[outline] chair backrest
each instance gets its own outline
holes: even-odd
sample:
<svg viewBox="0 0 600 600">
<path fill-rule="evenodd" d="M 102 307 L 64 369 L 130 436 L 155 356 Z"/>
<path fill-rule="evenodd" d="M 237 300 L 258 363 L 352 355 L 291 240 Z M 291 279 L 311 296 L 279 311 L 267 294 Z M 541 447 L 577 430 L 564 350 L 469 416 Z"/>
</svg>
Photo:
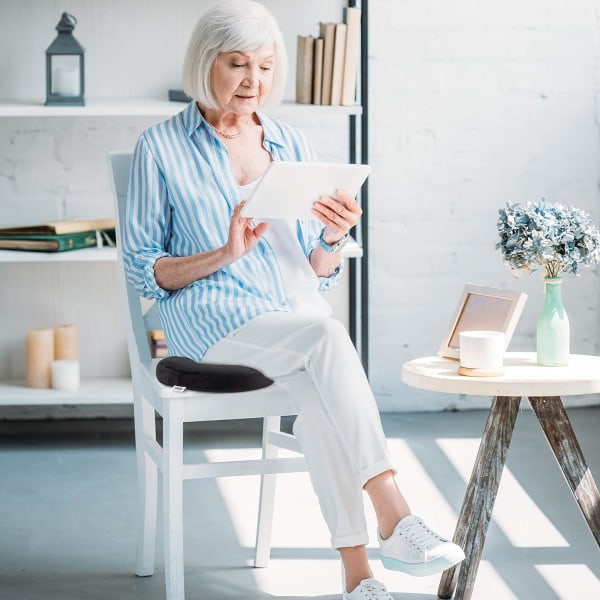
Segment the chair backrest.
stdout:
<svg viewBox="0 0 600 600">
<path fill-rule="evenodd" d="M 112 175 L 115 206 L 115 218 L 117 249 L 118 275 L 122 294 L 127 341 L 132 371 L 134 373 L 136 366 L 140 362 L 148 362 L 152 359 L 149 342 L 148 331 L 163 328 L 158 315 L 158 311 L 155 303 L 142 299 L 126 278 L 122 253 L 122 242 L 123 224 L 125 217 L 127 199 L 132 158 L 132 154 L 125 152 L 109 152 L 109 158 Z"/>
</svg>

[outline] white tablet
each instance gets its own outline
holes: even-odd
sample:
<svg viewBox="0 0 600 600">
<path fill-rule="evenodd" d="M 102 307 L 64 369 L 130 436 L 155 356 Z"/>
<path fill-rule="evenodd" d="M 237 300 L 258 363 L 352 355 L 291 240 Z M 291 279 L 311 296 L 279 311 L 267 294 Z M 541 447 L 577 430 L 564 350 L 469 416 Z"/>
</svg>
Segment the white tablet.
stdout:
<svg viewBox="0 0 600 600">
<path fill-rule="evenodd" d="M 356 196 L 370 171 L 370 165 L 303 162 L 273 161 L 269 166 L 242 210 L 242 216 L 254 218 L 285 219 L 316 219 L 311 212 L 314 202 L 321 196 L 335 197 L 335 191 L 340 189 Z"/>
</svg>

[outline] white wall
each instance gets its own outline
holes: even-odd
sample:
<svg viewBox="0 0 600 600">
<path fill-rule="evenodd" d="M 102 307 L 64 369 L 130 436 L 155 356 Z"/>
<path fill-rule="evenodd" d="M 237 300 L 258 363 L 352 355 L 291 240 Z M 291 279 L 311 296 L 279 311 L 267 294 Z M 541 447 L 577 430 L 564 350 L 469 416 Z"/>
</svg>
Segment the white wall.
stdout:
<svg viewBox="0 0 600 600">
<path fill-rule="evenodd" d="M 542 197 L 586 208 L 599 220 L 598 183 L 598 0 L 370 0 L 371 207 L 370 212 L 371 380 L 382 410 L 430 409 L 484 405 L 488 399 L 469 399 L 420 393 L 400 383 L 400 365 L 409 358 L 435 353 L 464 284 L 468 282 L 525 290 L 530 296 L 510 349 L 533 350 L 535 322 L 543 298 L 540 275 L 513 280 L 495 249 L 497 209 L 507 200 L 524 202 Z M 179 87 L 180 65 L 188 35 L 205 2 L 192 0 L 0 0 L 0 98 L 44 100 L 44 51 L 54 37 L 54 28 L 63 10 L 71 11 L 79 20 L 75 35 L 86 48 L 87 89 L 88 97 L 135 96 L 164 97 L 169 87 Z M 138 134 L 152 119 L 113 118 L 0 120 L 0 223 L 24 223 L 36 219 L 95 216 L 112 209 L 104 152 L 132 147 Z M 600 352 L 600 273 L 588 269 L 580 278 L 565 277 L 563 296 L 571 319 L 573 352 Z M 333 0 L 271 0 L 267 2 L 282 23 L 293 59 L 296 34 L 316 33 L 316 22 L 341 19 L 341 3 Z M 324 159 L 345 160 L 344 124 L 332 127 L 303 124 Z M 123 364 L 122 348 L 112 354 L 109 341 L 120 332 L 117 320 L 104 330 L 103 353 L 90 355 L 88 370 L 102 373 L 113 360 Z M 8 369 L 23 348 L 16 334 L 0 347 L 1 369 Z M 0 294 L 3 330 L 12 319 L 6 307 L 17 299 L 5 286 Z M 113 288 L 110 276 L 101 270 L 99 289 L 86 289 L 91 296 Z M 48 277 L 60 285 L 69 278 L 59 268 Z M 67 318 L 53 299 L 48 301 L 51 314 Z M 289 81 L 287 97 L 293 96 L 293 81 Z"/>
<path fill-rule="evenodd" d="M 525 202 L 543 197 L 589 210 L 599 223 L 598 185 L 599 163 L 598 138 L 598 2 L 582 0 L 377 0 L 371 2 L 370 95 L 372 173 L 370 215 L 371 379 L 382 410 L 421 409 L 479 404 L 480 399 L 444 398 L 411 390 L 399 382 L 400 365 L 408 358 L 435 354 L 465 282 L 523 290 L 530 295 L 510 349 L 535 350 L 535 322 L 543 299 L 543 284 L 539 273 L 514 280 L 495 249 L 497 210 L 507 201 Z M 600 349 L 600 279 L 598 270 L 585 270 L 579 278 L 564 277 L 563 298 L 571 323 L 573 353 L 598 353 Z"/>
</svg>

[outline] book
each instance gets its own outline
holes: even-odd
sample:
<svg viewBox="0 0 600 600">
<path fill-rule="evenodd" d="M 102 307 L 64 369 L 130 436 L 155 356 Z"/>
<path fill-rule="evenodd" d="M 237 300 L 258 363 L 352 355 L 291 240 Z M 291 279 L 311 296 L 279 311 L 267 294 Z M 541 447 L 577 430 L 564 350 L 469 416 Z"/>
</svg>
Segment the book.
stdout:
<svg viewBox="0 0 600 600">
<path fill-rule="evenodd" d="M 168 355 L 168 349 L 166 340 L 163 329 L 155 329 L 148 332 L 150 341 L 152 357 L 156 358 L 160 358 L 164 357 Z"/>
<path fill-rule="evenodd" d="M 314 44 L 313 76 L 313 80 L 312 103 L 316 105 L 321 104 L 322 88 L 323 49 L 324 43 L 323 38 L 316 38 Z"/>
<path fill-rule="evenodd" d="M 4 228 L 0 229 L 0 236 L 18 236 L 41 235 L 59 235 L 71 233 L 86 232 L 101 230 L 115 229 L 115 218 L 97 218 L 99 219 L 49 221 L 44 223 L 32 225 L 15 227 Z"/>
<path fill-rule="evenodd" d="M 35 251 L 52 252 L 59 252 L 103 245 L 103 240 L 99 231 L 91 231 L 70 233 L 54 235 L 50 234 L 46 235 L 29 235 L 25 236 L 11 235 L 0 235 L 0 249 L 9 250 Z M 114 236 L 114 230 L 109 232 L 111 238 Z"/>
<path fill-rule="evenodd" d="M 154 346 L 152 352 L 153 358 L 163 358 L 168 356 L 168 349 L 165 345 L 164 347 Z"/>
<path fill-rule="evenodd" d="M 153 342 L 165 342 L 166 338 L 163 330 L 161 329 L 153 329 L 155 330 L 150 330 L 149 333 L 150 337 Z"/>
<path fill-rule="evenodd" d="M 323 55 L 322 78 L 322 85 L 321 104 L 327 105 L 331 105 L 331 90 L 333 63 L 333 55 L 335 35 L 335 23 L 320 23 L 319 28 L 319 37 L 323 39 Z"/>
<path fill-rule="evenodd" d="M 347 25 L 344 23 L 337 23 L 335 26 L 335 34 L 333 58 L 333 63 L 331 83 L 331 105 L 340 105 L 342 98 L 342 90 L 344 66 Z"/>
<path fill-rule="evenodd" d="M 346 35 L 345 54 L 342 83 L 341 104 L 346 106 L 355 104 L 356 87 L 359 56 L 361 8 L 346 7 L 345 12 L 345 20 L 347 27 Z"/>
<path fill-rule="evenodd" d="M 307 36 L 297 35 L 297 54 L 296 77 L 296 102 L 300 104 L 310 104 L 312 101 L 313 64 L 314 56 L 314 44 L 315 38 L 312 36 Z"/>
<path fill-rule="evenodd" d="M 189 102 L 193 99 L 182 90 L 178 89 L 168 89 L 168 97 L 169 101 L 176 102 L 185 102 L 185 103 Z"/>
</svg>

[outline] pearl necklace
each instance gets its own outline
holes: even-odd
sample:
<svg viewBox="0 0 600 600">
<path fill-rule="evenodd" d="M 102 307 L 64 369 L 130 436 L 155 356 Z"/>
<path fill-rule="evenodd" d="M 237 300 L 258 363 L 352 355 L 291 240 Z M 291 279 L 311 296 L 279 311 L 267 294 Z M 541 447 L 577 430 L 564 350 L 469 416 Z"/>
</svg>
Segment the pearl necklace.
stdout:
<svg viewBox="0 0 600 600">
<path fill-rule="evenodd" d="M 224 132 L 213 125 L 209 123 L 213 128 L 216 133 L 217 133 L 226 139 L 234 139 L 240 136 L 242 132 L 244 126 L 248 125 L 249 121 L 245 122 L 242 127 L 233 133 L 229 134 Z"/>
<path fill-rule="evenodd" d="M 241 133 L 242 131 L 241 129 L 231 134 L 228 134 L 220 130 L 213 126 L 213 129 L 219 134 L 223 137 L 227 139 L 234 139 L 238 137 Z"/>
</svg>

